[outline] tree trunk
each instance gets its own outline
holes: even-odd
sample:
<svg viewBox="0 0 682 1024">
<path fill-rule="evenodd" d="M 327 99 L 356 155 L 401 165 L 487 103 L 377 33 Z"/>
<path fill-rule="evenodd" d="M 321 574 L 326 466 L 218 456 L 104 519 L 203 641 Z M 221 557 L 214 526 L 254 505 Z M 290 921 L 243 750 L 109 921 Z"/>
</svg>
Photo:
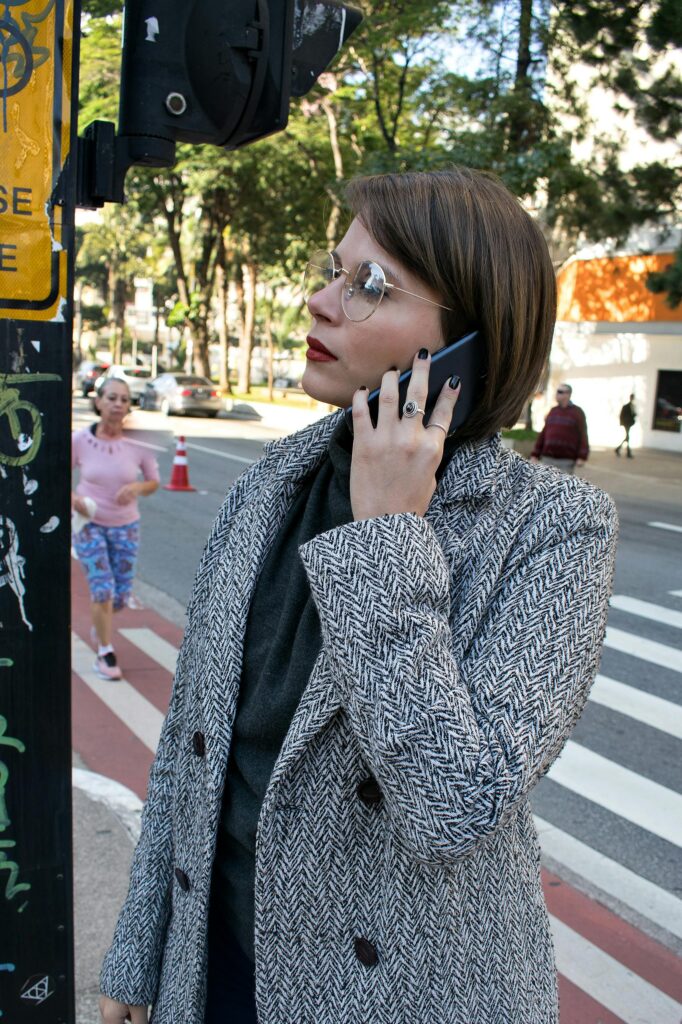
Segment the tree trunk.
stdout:
<svg viewBox="0 0 682 1024">
<path fill-rule="evenodd" d="M 331 97 L 325 97 L 321 103 L 328 122 L 330 144 L 333 156 L 336 182 L 342 182 L 344 175 L 344 168 L 338 133 L 338 121 Z M 331 250 L 335 249 L 341 214 L 341 202 L 336 193 L 331 193 L 331 208 L 326 231 L 327 248 Z"/>
<path fill-rule="evenodd" d="M 210 378 L 210 354 L 209 350 L 210 334 L 208 319 L 208 309 L 206 304 L 202 301 L 192 327 L 194 363 L 197 374 Z"/>
<path fill-rule="evenodd" d="M 517 56 L 513 94 L 515 102 L 510 112 L 509 123 L 509 151 L 525 151 L 529 149 L 533 141 L 531 104 L 532 100 L 530 69 L 532 61 L 531 54 L 533 0 L 520 0 Z"/>
<path fill-rule="evenodd" d="M 82 360 L 82 338 L 83 330 L 82 307 L 82 281 L 78 280 L 75 282 L 74 295 L 74 317 L 73 332 L 75 344 L 73 353 L 72 362 L 75 369 Z"/>
<path fill-rule="evenodd" d="M 272 315 L 273 305 L 271 300 L 267 305 L 265 319 L 264 329 L 267 341 L 268 349 L 268 400 L 272 403 L 274 395 L 274 341 L 272 329 Z"/>
<path fill-rule="evenodd" d="M 219 311 L 217 326 L 220 348 L 219 373 L 219 385 L 222 393 L 231 393 L 229 378 L 228 356 L 229 338 L 227 319 L 227 287 L 226 272 L 223 263 L 218 263 L 216 268 Z"/>
<path fill-rule="evenodd" d="M 125 309 L 127 288 L 125 279 L 117 275 L 115 278 L 112 297 L 112 313 L 115 327 L 114 344 L 114 362 L 118 364 L 122 363 L 122 351 L 123 337 L 125 325 Z"/>
<path fill-rule="evenodd" d="M 239 364 L 239 379 L 238 388 L 240 392 L 245 393 L 250 390 L 251 380 L 251 360 L 254 338 L 257 267 L 255 263 L 248 260 L 242 264 L 242 270 L 244 301 L 243 329 L 240 339 Z"/>
</svg>

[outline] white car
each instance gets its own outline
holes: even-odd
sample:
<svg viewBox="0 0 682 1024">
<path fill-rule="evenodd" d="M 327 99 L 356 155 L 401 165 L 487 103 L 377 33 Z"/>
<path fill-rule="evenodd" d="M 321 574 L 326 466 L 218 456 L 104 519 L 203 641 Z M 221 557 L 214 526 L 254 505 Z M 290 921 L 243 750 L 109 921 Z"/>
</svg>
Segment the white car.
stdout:
<svg viewBox="0 0 682 1024">
<path fill-rule="evenodd" d="M 145 389 L 147 381 L 151 379 L 151 371 L 148 367 L 113 364 L 95 382 L 95 393 L 105 381 L 112 378 L 121 379 L 128 385 L 131 395 L 131 404 L 139 404 L 141 395 Z"/>
</svg>

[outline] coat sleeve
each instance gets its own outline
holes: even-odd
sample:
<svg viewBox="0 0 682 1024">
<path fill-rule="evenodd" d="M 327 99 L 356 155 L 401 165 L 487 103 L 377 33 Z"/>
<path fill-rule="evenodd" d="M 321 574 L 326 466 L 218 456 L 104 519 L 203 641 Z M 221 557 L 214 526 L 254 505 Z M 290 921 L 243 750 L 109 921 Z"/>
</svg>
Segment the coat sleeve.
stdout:
<svg viewBox="0 0 682 1024">
<path fill-rule="evenodd" d="M 188 613 L 188 624 L 180 651 L 169 708 L 151 769 L 139 840 L 133 858 L 128 894 L 119 917 L 112 942 L 103 962 L 100 981 L 101 991 L 110 997 L 131 1005 L 147 1005 L 155 1001 L 167 926 L 171 907 L 171 889 L 173 881 L 172 814 L 174 794 L 174 768 L 183 719 L 186 685 L 193 661 L 193 645 L 201 629 L 200 616 L 203 597 L 211 585 L 212 572 L 224 546 L 233 518 L 243 504 L 261 464 L 257 463 L 242 475 L 228 494 L 214 523 L 197 571 Z"/>
<path fill-rule="evenodd" d="M 473 641 L 458 663 L 454 656 L 451 630 L 449 580 L 468 557 L 462 547 L 456 565 L 449 566 L 430 523 L 414 515 L 400 514 L 353 522 L 319 536 L 300 549 L 320 616 L 324 646 L 339 684 L 352 727 L 382 789 L 394 826 L 415 856 L 424 862 L 447 863 L 466 855 L 501 825 L 559 754 L 581 712 L 598 667 L 611 588 L 617 525 L 615 508 L 607 496 L 592 490 L 588 501 L 580 501 L 569 530 L 549 525 L 512 556 L 492 595 Z"/>
</svg>

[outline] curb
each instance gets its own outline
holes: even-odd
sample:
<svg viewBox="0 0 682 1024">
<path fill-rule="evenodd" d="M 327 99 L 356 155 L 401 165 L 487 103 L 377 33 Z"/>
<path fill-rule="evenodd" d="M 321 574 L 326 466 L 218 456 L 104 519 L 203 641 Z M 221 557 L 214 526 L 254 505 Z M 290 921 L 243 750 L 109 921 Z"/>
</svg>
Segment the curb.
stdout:
<svg viewBox="0 0 682 1024">
<path fill-rule="evenodd" d="M 134 844 L 137 843 L 140 834 L 143 803 L 134 792 L 116 781 L 91 771 L 73 767 L 72 772 L 72 786 L 82 791 L 91 799 L 104 804 L 118 819 Z"/>
</svg>

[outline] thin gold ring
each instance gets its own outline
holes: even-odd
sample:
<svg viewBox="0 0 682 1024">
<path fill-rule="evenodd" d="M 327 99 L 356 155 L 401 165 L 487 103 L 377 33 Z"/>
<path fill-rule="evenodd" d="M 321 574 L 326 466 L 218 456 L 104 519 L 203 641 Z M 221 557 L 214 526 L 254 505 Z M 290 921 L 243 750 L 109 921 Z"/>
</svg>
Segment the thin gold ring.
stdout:
<svg viewBox="0 0 682 1024">
<path fill-rule="evenodd" d="M 426 429 L 432 427 L 436 427 L 442 430 L 447 438 L 447 430 L 442 424 L 435 422 L 430 422 L 426 425 Z"/>
</svg>

